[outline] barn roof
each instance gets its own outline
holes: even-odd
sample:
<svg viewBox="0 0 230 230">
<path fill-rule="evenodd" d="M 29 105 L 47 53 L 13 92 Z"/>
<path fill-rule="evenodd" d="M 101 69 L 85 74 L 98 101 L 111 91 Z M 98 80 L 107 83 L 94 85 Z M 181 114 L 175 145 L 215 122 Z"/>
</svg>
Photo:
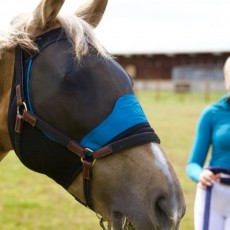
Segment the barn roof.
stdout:
<svg viewBox="0 0 230 230">
<path fill-rule="evenodd" d="M 170 54 L 179 53 L 201 53 L 205 52 L 220 53 L 230 51 L 230 35 L 229 31 L 230 19 L 229 9 L 230 5 L 229 1 L 223 0 L 212 0 L 208 1 L 192 0 L 144 0 L 140 1 L 130 0 L 122 1 L 124 0 L 110 0 L 106 13 L 97 31 L 98 36 L 107 49 L 114 54 L 153 54 L 166 53 Z"/>
<path fill-rule="evenodd" d="M 127 55 L 138 54 L 157 54 L 162 53 L 166 54 L 183 53 L 200 53 L 204 52 L 221 53 L 230 51 L 230 16 L 229 12 L 230 4 L 229 0 L 159 0 L 108 0 L 108 6 L 102 21 L 96 31 L 102 44 L 113 54 L 123 54 Z M 24 11 L 30 11 L 40 0 L 23 0 L 17 1 L 13 0 L 9 0 L 4 3 L 0 10 L 0 24 L 8 23 L 11 18 L 17 14 Z M 71 12 L 76 9 L 79 4 L 87 0 L 67 0 L 64 5 L 66 12 Z"/>
</svg>

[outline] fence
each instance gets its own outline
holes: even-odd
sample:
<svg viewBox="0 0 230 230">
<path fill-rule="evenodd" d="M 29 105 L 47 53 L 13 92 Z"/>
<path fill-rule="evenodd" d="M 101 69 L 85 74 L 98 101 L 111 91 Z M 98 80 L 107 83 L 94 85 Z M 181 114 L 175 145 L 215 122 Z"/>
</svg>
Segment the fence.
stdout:
<svg viewBox="0 0 230 230">
<path fill-rule="evenodd" d="M 134 88 L 136 91 L 141 90 L 153 90 L 154 93 L 156 98 L 159 99 L 161 94 L 161 91 L 170 91 L 180 95 L 181 100 L 183 100 L 187 93 L 192 92 L 203 92 L 205 101 L 209 101 L 211 92 L 225 91 L 225 85 L 224 80 L 189 80 L 163 80 L 157 79 L 159 80 L 135 80 L 134 84 Z"/>
</svg>

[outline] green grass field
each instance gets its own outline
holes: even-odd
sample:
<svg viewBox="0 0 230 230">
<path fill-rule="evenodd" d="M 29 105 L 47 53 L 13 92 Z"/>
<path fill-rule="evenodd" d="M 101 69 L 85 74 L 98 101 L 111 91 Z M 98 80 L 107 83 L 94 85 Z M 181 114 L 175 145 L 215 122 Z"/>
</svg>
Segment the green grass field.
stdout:
<svg viewBox="0 0 230 230">
<path fill-rule="evenodd" d="M 100 230 L 97 218 L 94 213 L 78 203 L 62 188 L 46 177 L 29 170 L 22 165 L 13 152 L 9 152 L 11 153 L 0 163 L 0 225 L 2 230 L 94 230 Z M 201 93 L 189 93 L 184 96 L 170 92 L 161 92 L 157 94 L 152 91 L 138 91 L 137 95 L 142 105 L 151 124 L 160 137 L 162 146 L 175 169 L 184 190 L 187 206 L 187 211 L 185 216 L 182 221 L 180 230 L 193 230 L 193 204 L 195 192 L 195 184 L 188 179 L 185 172 L 185 168 L 195 131 L 197 120 L 202 109 L 208 104 L 216 100 L 220 97 L 224 95 L 224 92 L 215 93 L 211 93 L 209 101 L 205 101 L 205 96 Z"/>
</svg>

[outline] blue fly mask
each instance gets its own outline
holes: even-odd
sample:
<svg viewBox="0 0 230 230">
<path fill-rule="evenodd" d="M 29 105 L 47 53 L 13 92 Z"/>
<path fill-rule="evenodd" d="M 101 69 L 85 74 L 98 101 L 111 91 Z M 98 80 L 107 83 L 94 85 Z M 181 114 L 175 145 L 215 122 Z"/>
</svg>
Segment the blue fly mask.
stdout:
<svg viewBox="0 0 230 230">
<path fill-rule="evenodd" d="M 9 114 L 9 130 L 13 147 L 20 160 L 28 167 L 33 170 L 47 175 L 66 188 L 71 184 L 73 180 L 82 170 L 83 161 L 83 175 L 86 182 L 85 191 L 87 205 L 93 209 L 89 195 L 89 184 L 93 163 L 95 159 L 139 145 L 150 142 L 159 142 L 158 138 L 151 127 L 136 97 L 133 92 L 131 79 L 115 60 L 102 58 L 92 46 L 90 52 L 79 61 L 74 56 L 71 42 L 62 29 L 56 29 L 34 39 L 40 51 L 34 54 L 18 47 L 16 54 L 14 79 L 12 88 L 11 103 Z"/>
</svg>

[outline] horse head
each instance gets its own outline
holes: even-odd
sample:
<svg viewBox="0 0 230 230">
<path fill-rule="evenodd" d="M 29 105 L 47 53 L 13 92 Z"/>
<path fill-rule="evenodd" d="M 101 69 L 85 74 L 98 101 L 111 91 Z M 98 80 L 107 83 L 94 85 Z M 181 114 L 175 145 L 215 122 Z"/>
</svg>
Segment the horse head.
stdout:
<svg viewBox="0 0 230 230">
<path fill-rule="evenodd" d="M 95 37 L 93 30 L 100 22 L 107 4 L 106 0 L 92 0 L 83 5 L 71 16 L 59 15 L 64 0 L 42 0 L 31 15 L 21 15 L 12 20 L 10 33 L 0 38 L 0 153 L 3 159 L 7 151 L 13 148 L 21 161 L 28 167 L 35 171 L 46 174 L 60 184 L 80 202 L 87 205 L 111 224 L 114 230 L 126 229 L 131 226 L 137 229 L 153 230 L 162 229 L 177 230 L 185 211 L 185 205 L 183 193 L 176 175 L 164 152 L 160 146 L 158 137 L 150 126 L 146 117 L 132 89 L 132 81 L 128 75 L 122 68 L 100 44 Z"/>
</svg>

